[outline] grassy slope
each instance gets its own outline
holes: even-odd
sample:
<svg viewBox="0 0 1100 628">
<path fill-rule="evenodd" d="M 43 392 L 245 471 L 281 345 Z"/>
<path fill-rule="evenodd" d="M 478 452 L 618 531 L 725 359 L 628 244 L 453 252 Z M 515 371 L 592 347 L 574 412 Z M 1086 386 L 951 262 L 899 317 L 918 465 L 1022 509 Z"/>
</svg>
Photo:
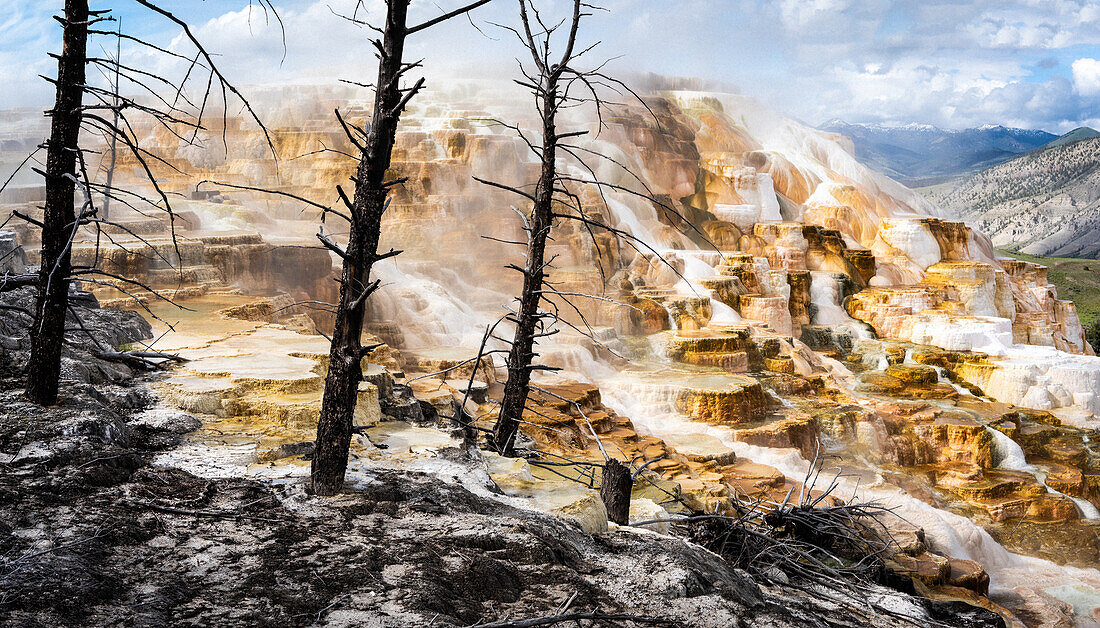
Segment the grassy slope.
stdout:
<svg viewBox="0 0 1100 628">
<path fill-rule="evenodd" d="M 999 254 L 1021 260 L 1040 264 L 1048 267 L 1048 279 L 1057 287 L 1059 298 L 1073 301 L 1076 305 L 1082 323 L 1087 327 L 1100 318 L 1100 260 L 1092 259 L 1048 257 L 1038 257 L 1007 250 L 998 249 Z"/>
</svg>

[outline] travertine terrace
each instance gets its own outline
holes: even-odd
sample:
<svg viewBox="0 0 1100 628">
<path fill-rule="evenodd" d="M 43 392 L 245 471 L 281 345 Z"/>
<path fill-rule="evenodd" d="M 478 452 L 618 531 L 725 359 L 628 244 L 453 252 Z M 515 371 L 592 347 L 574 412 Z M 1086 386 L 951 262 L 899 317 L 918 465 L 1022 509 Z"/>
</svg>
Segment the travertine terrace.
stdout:
<svg viewBox="0 0 1100 628">
<path fill-rule="evenodd" d="M 599 178 L 616 186 L 581 191 L 588 218 L 630 232 L 652 248 L 636 247 L 604 231 L 563 223 L 553 238 L 555 289 L 599 298 L 577 297 L 567 319 L 593 337 L 567 330 L 541 344 L 541 359 L 563 370 L 540 381 L 523 434 L 562 458 L 602 460 L 602 451 L 645 469 L 635 489 L 635 520 L 656 519 L 675 507 L 671 493 L 710 511 L 729 509 L 732 496 L 788 494 L 799 489 L 810 457 L 827 453 L 857 479 L 840 479 L 843 489 L 896 504 L 901 517 L 893 525 L 902 545 L 893 562 L 933 595 L 969 600 L 1004 613 L 1087 613 L 1100 599 L 1100 572 L 1076 567 L 1097 563 L 1100 547 L 1092 531 L 1100 498 L 1100 458 L 1089 443 L 1100 412 L 1100 361 L 1086 341 L 1073 304 L 1060 299 L 1040 266 L 997 258 L 988 239 L 914 193 L 856 163 L 846 139 L 811 130 L 737 95 L 661 90 L 655 85 L 640 104 L 604 112 L 603 123 L 579 109 L 571 122 L 593 132 L 583 146 L 612 158 L 594 161 Z M 161 381 L 162 402 L 202 416 L 206 427 L 174 456 L 201 472 L 293 476 L 305 469 L 292 444 L 311 439 L 328 349 L 321 335 L 332 321 L 323 303 L 334 298 L 333 259 L 315 244 L 320 212 L 288 198 L 237 190 L 217 183 L 270 188 L 329 204 L 352 171 L 332 108 L 361 121 L 365 109 L 349 89 L 298 87 L 271 90 L 259 96 L 281 158 L 273 161 L 258 129 L 230 116 L 226 129 L 209 129 L 206 148 L 184 146 L 166 131 L 147 128 L 149 148 L 177 169 L 158 170 L 165 189 L 177 194 L 174 242 L 165 223 L 116 206 L 132 233 L 114 233 L 99 257 L 88 234 L 73 255 L 165 291 L 193 312 L 183 314 L 139 289 L 126 288 L 167 322 L 183 321 L 160 345 L 192 359 Z M 494 420 L 500 363 L 465 364 L 519 285 L 503 268 L 519 256 L 506 242 L 522 236 L 513 197 L 473 181 L 473 175 L 515 185 L 534 181 L 538 169 L 524 143 L 495 120 L 526 124 L 527 103 L 502 82 L 445 82 L 416 100 L 398 136 L 392 175 L 408 179 L 396 189 L 384 224 L 383 245 L 405 251 L 377 269 L 384 286 L 369 305 L 369 330 L 379 344 L 361 390 L 355 455 L 367 465 L 398 459 L 428 466 L 433 438 L 384 420 L 411 413 L 427 423 L 451 412 L 456 400 L 486 426 Z M 504 491 L 591 529 L 607 528 L 603 507 L 584 490 L 562 489 L 551 498 L 555 477 L 531 463 L 492 459 L 488 470 Z M 1056 586 L 1066 578 L 1080 579 L 1087 602 L 1071 607 Z M 135 307 L 112 285 L 84 286 L 114 307 Z M 5 198 L 5 209 L 33 210 L 34 190 Z M 330 218 L 320 228 L 339 241 L 342 226 Z M 19 236 L 32 264 L 36 243 L 25 231 Z M 1056 526 L 1063 533 L 1035 541 L 1042 526 Z M 578 179 L 592 175 L 574 163 Z"/>
</svg>

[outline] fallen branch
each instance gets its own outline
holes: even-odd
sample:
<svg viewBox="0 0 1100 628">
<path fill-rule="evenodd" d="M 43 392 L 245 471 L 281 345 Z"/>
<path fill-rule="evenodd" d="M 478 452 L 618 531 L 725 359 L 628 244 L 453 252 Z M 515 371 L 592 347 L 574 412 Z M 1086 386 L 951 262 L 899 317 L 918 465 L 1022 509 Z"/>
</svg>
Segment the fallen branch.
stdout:
<svg viewBox="0 0 1100 628">
<path fill-rule="evenodd" d="M 40 275 L 28 273 L 29 274 L 9 275 L 0 278 L 0 292 L 5 292 L 10 291 L 27 286 L 37 285 Z"/>
<path fill-rule="evenodd" d="M 189 360 L 178 355 L 149 351 L 128 351 L 100 350 L 95 353 L 96 357 L 105 361 L 120 362 L 151 370 L 163 367 L 167 363 L 183 363 Z"/>
</svg>

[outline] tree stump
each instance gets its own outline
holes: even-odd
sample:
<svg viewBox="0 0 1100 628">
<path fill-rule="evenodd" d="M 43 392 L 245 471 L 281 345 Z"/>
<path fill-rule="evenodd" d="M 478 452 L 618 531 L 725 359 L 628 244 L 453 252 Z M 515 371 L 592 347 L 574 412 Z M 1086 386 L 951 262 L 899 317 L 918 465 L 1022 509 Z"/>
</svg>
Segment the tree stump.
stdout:
<svg viewBox="0 0 1100 628">
<path fill-rule="evenodd" d="M 614 458 L 607 460 L 603 468 L 600 496 L 605 505 L 609 521 L 625 526 L 628 522 L 630 502 L 633 480 L 629 469 Z"/>
</svg>

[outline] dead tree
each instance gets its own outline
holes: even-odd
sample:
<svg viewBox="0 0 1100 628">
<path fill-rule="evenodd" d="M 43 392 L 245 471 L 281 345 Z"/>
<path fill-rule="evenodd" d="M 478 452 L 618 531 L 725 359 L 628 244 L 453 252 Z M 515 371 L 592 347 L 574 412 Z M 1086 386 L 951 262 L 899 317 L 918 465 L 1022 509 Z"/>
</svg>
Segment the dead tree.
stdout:
<svg viewBox="0 0 1100 628">
<path fill-rule="evenodd" d="M 528 236 L 525 266 L 522 270 L 523 283 L 519 306 L 512 319 L 515 329 L 507 362 L 508 374 L 498 420 L 494 429 L 494 441 L 499 451 L 511 453 L 530 389 L 531 372 L 539 367 L 534 362 L 534 345 L 545 317 L 540 311 L 543 285 L 546 273 L 545 248 L 553 224 L 554 198 L 558 184 L 557 161 L 557 146 L 562 137 L 557 132 L 557 115 L 569 94 L 562 87 L 563 76 L 573 59 L 578 30 L 582 14 L 582 0 L 575 0 L 564 52 L 556 62 L 550 59 L 550 39 L 557 27 L 546 29 L 542 45 L 532 31 L 525 0 L 519 0 L 524 42 L 532 56 L 537 73 L 537 79 L 529 76 L 527 85 L 535 93 L 542 132 L 540 176 L 533 195 L 520 192 L 534 204 L 525 225 Z"/>
<path fill-rule="evenodd" d="M 119 30 L 101 30 L 98 25 L 114 20 L 109 9 L 91 11 L 87 0 L 66 0 L 63 15 L 56 18 L 63 25 L 63 47 L 58 59 L 58 76 L 49 80 L 56 88 L 54 107 L 45 113 L 51 118 L 50 136 L 44 146 L 47 153 L 45 170 L 35 169 L 45 179 L 46 197 L 42 220 L 19 214 L 12 214 L 41 230 L 41 267 L 36 277 L 7 278 L 0 286 L 0 291 L 36 284 L 38 292 L 30 333 L 31 353 L 27 368 L 26 397 L 39 405 L 52 405 L 57 401 L 62 351 L 66 338 L 66 317 L 77 313 L 69 306 L 70 286 L 77 280 L 108 286 L 132 295 L 123 285 L 150 292 L 157 298 L 167 299 L 139 281 L 106 271 L 93 263 L 87 266 L 72 265 L 72 248 L 78 234 L 92 231 L 96 237 L 96 262 L 99 258 L 98 242 L 112 239 L 105 227 L 122 230 L 154 250 L 148 242 L 125 226 L 104 216 L 99 210 L 108 199 L 135 209 L 135 204 L 142 204 L 166 214 L 175 242 L 174 215 L 169 198 L 154 176 L 154 166 L 175 167 L 140 146 L 128 113 L 150 117 L 184 142 L 194 142 L 199 130 L 203 129 L 208 100 L 215 89 L 222 93 L 223 126 L 228 94 L 235 96 L 263 130 L 273 156 L 276 152 L 265 127 L 239 91 L 227 80 L 185 22 L 150 0 L 134 0 L 140 5 L 183 30 L 184 40 L 196 49 L 195 57 L 187 57 Z M 89 174 L 86 155 L 97 152 L 82 139 L 82 134 L 100 136 L 105 144 L 112 144 L 112 161 L 119 142 L 141 167 L 152 190 L 152 198 L 138 191 L 96 182 Z M 188 65 L 183 80 L 174 82 L 148 71 L 121 63 L 121 53 L 113 59 L 88 55 L 89 39 L 98 36 L 117 38 L 120 53 L 122 39 L 156 54 L 177 58 Z M 101 350 L 101 358 L 151 366 L 150 356 L 163 357 L 155 352 L 120 352 Z M 200 106 L 189 100 L 184 91 L 190 79 L 207 73 Z M 114 83 L 105 89 L 86 79 L 88 66 L 115 76 Z M 122 81 L 151 95 L 151 104 L 122 94 Z M 261 0 L 261 5 L 272 8 L 268 0 Z M 83 202 L 76 202 L 79 189 Z"/>
<path fill-rule="evenodd" d="M 362 127 L 348 123 L 337 113 L 338 120 L 358 154 L 353 193 L 350 197 L 338 186 L 337 190 L 347 213 L 328 210 L 349 222 L 348 244 L 344 249 L 323 234 L 319 234 L 322 243 L 342 259 L 339 300 L 336 306 L 328 369 L 317 431 L 315 452 L 311 464 L 311 484 L 315 495 L 334 495 L 342 488 L 348 462 L 353 416 L 362 379 L 361 361 L 374 347 L 361 344 L 366 300 L 378 289 L 379 281 L 371 279 L 372 266 L 377 262 L 397 255 L 400 251 L 378 252 L 382 219 L 387 207 L 389 190 L 403 181 L 386 179 L 399 120 L 407 104 L 425 85 L 422 77 L 409 86 L 403 86 L 402 81 L 407 73 L 422 64 L 404 62 L 405 40 L 411 35 L 449 19 L 466 14 L 491 0 L 473 2 L 417 25 L 409 25 L 407 21 L 410 0 L 387 0 L 386 20 L 380 38 L 373 41 L 379 61 L 371 120 Z"/>
<path fill-rule="evenodd" d="M 608 520 L 623 526 L 628 523 L 631 493 L 633 482 L 632 474 L 629 468 L 612 458 L 605 462 L 601 479 L 600 494 L 608 513 Z"/>
<path fill-rule="evenodd" d="M 110 192 L 113 186 L 118 153 L 117 149 L 118 139 L 117 133 L 112 133 L 109 146 L 110 160 L 106 168 L 105 194 L 102 204 L 102 219 L 110 219 Z M 113 117 L 113 126 L 118 127 L 120 110 L 118 108 L 120 104 L 119 98 L 121 79 L 121 20 L 120 18 L 117 32 L 116 53 L 115 57 L 116 65 L 112 84 L 115 97 L 113 102 L 115 109 Z"/>
<path fill-rule="evenodd" d="M 55 103 L 51 112 L 51 133 L 47 142 L 46 197 L 43 219 L 41 224 L 42 238 L 38 301 L 34 313 L 31 354 L 27 369 L 26 397 L 42 406 L 56 403 L 60 374 L 60 363 L 71 274 L 71 251 L 68 233 L 76 230 L 75 199 L 76 168 L 82 117 L 81 109 L 86 79 L 87 45 L 90 16 L 87 0 L 66 0 L 62 52 L 58 60 Z"/>
<path fill-rule="evenodd" d="M 571 301 L 577 297 L 613 301 L 603 296 L 558 291 L 546 278 L 554 260 L 546 258 L 546 246 L 557 221 L 575 221 L 593 236 L 595 231 L 607 231 L 639 252 L 646 250 L 667 265 L 663 258 L 649 245 L 628 232 L 587 217 L 576 189 L 583 186 L 595 186 L 602 196 L 608 189 L 638 196 L 683 219 L 680 212 L 652 194 L 641 179 L 625 165 L 570 141 L 590 133 L 586 130 L 558 130 L 558 115 L 569 108 L 592 107 L 602 130 L 603 126 L 602 109 L 618 104 L 604 100 L 599 93 L 609 91 L 628 95 L 644 106 L 644 101 L 622 82 L 596 69 L 578 69 L 577 61 L 599 43 L 581 47 L 577 43 L 581 20 L 591 14 L 584 10 L 598 8 L 579 0 L 570 3 L 571 15 L 557 22 L 544 18 L 531 0 L 518 0 L 522 30 L 503 27 L 516 35 L 533 60 L 533 71 L 520 64 L 525 79 L 516 82 L 531 91 L 535 99 L 542 140 L 530 140 L 518 126 L 496 121 L 517 133 L 541 163 L 540 177 L 532 190 L 475 177 L 478 182 L 515 193 L 531 204 L 531 211 L 521 214 L 526 239 L 524 266 L 509 266 L 524 276 L 518 306 L 505 317 L 515 326 L 506 363 L 508 374 L 493 437 L 494 448 L 506 455 L 512 455 L 535 372 L 559 370 L 537 362 L 536 347 L 540 339 L 556 334 L 559 322 L 574 329 L 598 343 L 579 309 Z M 586 159 L 607 159 L 642 184 L 643 192 L 599 180 Z M 571 176 L 561 168 L 567 159 L 592 177 Z M 585 330 L 571 324 L 559 314 L 562 308 L 581 317 Z M 557 42 L 564 48 L 560 55 L 553 53 Z"/>
</svg>

